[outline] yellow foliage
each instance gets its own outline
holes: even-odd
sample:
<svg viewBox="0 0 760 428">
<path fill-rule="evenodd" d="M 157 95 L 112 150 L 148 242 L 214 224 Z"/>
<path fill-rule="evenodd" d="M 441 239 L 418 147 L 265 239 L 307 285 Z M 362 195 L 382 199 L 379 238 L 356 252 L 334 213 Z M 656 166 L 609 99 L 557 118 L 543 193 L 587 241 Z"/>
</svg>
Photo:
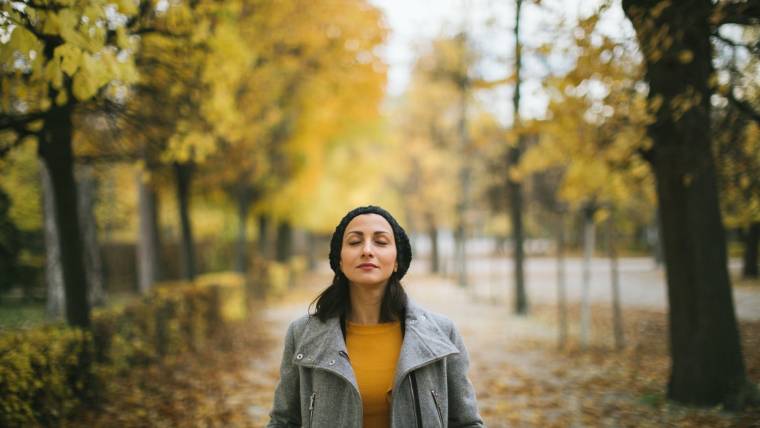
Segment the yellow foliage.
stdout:
<svg viewBox="0 0 760 428">
<path fill-rule="evenodd" d="M 651 206 L 654 202 L 651 173 L 645 161 L 638 155 L 639 151 L 647 150 L 651 143 L 644 132 L 664 100 L 660 98 L 646 100 L 645 94 L 631 89 L 643 79 L 640 60 L 624 46 L 597 31 L 599 14 L 580 20 L 576 31 L 575 44 L 566 51 L 576 56 L 576 66 L 563 75 L 547 79 L 546 84 L 550 96 L 549 119 L 528 124 L 539 137 L 538 143 L 530 147 L 521 159 L 519 169 L 522 174 L 551 169 L 561 169 L 563 174 L 558 196 L 573 207 L 580 207 L 590 201 L 603 206 L 626 207 L 647 203 Z M 691 107 L 693 99 L 686 96 L 678 108 Z"/>
<path fill-rule="evenodd" d="M 57 2 L 55 8 L 42 7 L 42 3 L 24 3 L 24 7 L 16 7 L 16 3 L 6 2 L 1 5 L 5 20 L 13 23 L 8 42 L 0 44 L 0 63 L 11 72 L 2 74 L 3 87 L 10 85 L 14 90 L 12 95 L 15 100 L 25 103 L 27 112 L 43 112 L 51 107 L 51 98 L 58 105 L 63 105 L 73 100 L 82 101 L 91 99 L 103 88 L 116 81 L 128 84 L 136 81 L 132 51 L 124 50 L 120 59 L 116 60 L 117 46 L 111 45 L 106 36 L 107 28 L 113 29 L 123 37 L 125 22 L 137 12 L 135 1 L 121 1 L 120 9 L 124 15 L 125 20 L 115 20 L 107 15 L 112 2 L 105 0 L 89 0 L 76 2 Z M 35 34 L 49 36 L 38 38 Z"/>
</svg>

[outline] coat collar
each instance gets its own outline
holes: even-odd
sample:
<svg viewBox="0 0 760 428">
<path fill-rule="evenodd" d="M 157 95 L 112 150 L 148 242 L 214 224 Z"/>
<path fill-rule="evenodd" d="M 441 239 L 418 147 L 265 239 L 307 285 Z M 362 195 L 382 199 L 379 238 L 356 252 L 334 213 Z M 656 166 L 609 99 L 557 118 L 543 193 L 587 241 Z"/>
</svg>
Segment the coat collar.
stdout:
<svg viewBox="0 0 760 428">
<path fill-rule="evenodd" d="M 394 378 L 394 389 L 409 372 L 445 357 L 459 352 L 446 333 L 435 323 L 431 314 L 409 299 L 407 305 L 404 336 Z M 342 377 L 358 389 L 354 372 L 350 363 L 341 330 L 339 318 L 334 317 L 323 323 L 318 318 L 310 316 L 294 353 L 294 364 L 310 367 L 319 368 L 333 372 Z"/>
</svg>

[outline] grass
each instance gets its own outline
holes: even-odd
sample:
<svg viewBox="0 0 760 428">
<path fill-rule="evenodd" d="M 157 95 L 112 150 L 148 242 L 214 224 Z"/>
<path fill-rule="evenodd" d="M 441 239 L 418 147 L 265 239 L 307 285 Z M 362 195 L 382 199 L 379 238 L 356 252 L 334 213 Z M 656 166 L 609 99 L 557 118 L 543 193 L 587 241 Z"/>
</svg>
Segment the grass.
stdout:
<svg viewBox="0 0 760 428">
<path fill-rule="evenodd" d="M 0 305 L 0 330 L 5 329 L 25 328 L 35 326 L 46 322 L 45 309 L 45 304 L 42 302 L 30 302 L 8 301 L 3 301 Z"/>
<path fill-rule="evenodd" d="M 39 300 L 28 301 L 18 297 L 6 297 L 0 300 L 0 330 L 7 330 L 21 328 L 27 328 L 37 326 L 47 322 L 45 303 Z M 106 307 L 116 307 L 123 306 L 140 297 L 136 293 L 124 292 L 117 292 L 108 295 Z"/>
</svg>

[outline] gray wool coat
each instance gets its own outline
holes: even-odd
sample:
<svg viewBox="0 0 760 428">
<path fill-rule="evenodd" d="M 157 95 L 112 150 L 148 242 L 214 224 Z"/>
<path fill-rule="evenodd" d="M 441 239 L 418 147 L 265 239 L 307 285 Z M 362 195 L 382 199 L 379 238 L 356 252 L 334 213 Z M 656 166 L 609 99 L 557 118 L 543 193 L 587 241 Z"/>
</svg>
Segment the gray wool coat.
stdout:
<svg viewBox="0 0 760 428">
<path fill-rule="evenodd" d="M 485 427 L 478 411 L 474 389 L 467 376 L 469 361 L 463 341 L 453 323 L 447 317 L 424 310 L 409 299 L 405 323 L 405 332 L 392 389 L 391 428 L 464 427 Z M 323 323 L 314 316 L 305 315 L 290 324 L 286 335 L 279 382 L 275 390 L 274 404 L 267 427 L 342 428 L 361 428 L 363 419 L 362 403 L 355 376 L 347 352 L 338 317 Z"/>
</svg>

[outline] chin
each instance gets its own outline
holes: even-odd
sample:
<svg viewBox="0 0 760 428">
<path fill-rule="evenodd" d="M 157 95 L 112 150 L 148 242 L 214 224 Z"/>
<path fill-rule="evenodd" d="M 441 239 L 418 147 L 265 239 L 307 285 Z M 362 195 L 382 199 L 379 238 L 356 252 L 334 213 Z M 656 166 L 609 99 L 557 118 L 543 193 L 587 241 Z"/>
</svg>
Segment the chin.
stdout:
<svg viewBox="0 0 760 428">
<path fill-rule="evenodd" d="M 356 286 L 361 287 L 373 288 L 376 287 L 382 287 L 387 284 L 388 278 L 383 279 L 375 280 L 362 279 L 354 280 L 349 279 L 350 282 Z"/>
</svg>

